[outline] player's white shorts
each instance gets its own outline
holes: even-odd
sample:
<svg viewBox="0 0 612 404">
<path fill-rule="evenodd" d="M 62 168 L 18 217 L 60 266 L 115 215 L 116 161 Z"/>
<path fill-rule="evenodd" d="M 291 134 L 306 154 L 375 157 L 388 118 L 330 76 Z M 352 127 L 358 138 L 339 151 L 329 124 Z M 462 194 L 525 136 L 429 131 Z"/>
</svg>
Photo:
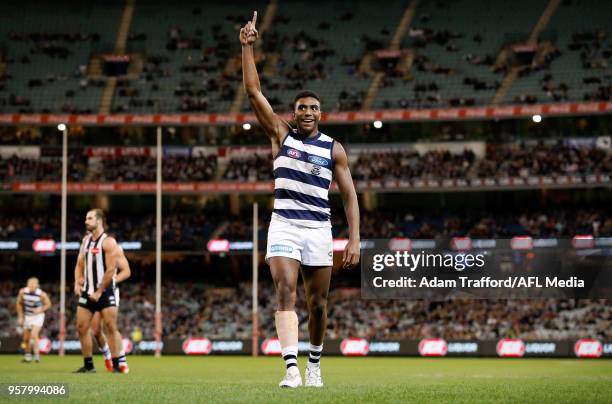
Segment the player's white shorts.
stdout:
<svg viewBox="0 0 612 404">
<path fill-rule="evenodd" d="M 268 231 L 266 261 L 267 262 L 270 257 L 279 256 L 296 259 L 306 266 L 331 266 L 333 263 L 333 243 L 331 227 L 316 228 L 302 227 L 280 219 L 272 218 Z"/>
<path fill-rule="evenodd" d="M 42 327 L 44 320 L 45 316 L 44 312 L 39 314 L 31 315 L 25 315 L 24 322 L 24 329 L 30 330 L 34 327 Z"/>
</svg>

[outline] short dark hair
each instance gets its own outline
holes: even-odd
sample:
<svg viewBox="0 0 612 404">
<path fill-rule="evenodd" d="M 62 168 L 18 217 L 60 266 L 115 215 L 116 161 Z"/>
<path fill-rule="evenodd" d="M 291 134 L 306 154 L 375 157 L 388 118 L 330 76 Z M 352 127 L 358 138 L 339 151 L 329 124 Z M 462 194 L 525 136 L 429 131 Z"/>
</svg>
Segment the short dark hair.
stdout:
<svg viewBox="0 0 612 404">
<path fill-rule="evenodd" d="M 321 100 L 318 94 L 312 91 L 308 90 L 303 90 L 298 93 L 295 97 L 293 103 L 294 108 L 295 104 L 299 99 L 309 97 L 315 98 L 317 100 L 321 103 Z"/>
<path fill-rule="evenodd" d="M 106 219 L 103 210 L 98 208 L 94 208 L 96 209 L 92 209 L 89 211 L 93 212 L 98 220 L 102 220 L 103 224 L 104 223 Z"/>
</svg>

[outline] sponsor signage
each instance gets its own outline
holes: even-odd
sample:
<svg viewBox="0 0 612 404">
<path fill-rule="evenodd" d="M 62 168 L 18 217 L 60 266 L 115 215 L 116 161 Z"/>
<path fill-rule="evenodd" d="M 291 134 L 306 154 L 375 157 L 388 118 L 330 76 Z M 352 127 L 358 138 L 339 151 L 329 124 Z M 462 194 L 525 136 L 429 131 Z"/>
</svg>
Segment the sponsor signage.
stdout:
<svg viewBox="0 0 612 404">
<path fill-rule="evenodd" d="M 261 346 L 261 350 L 263 354 L 268 355 L 281 355 L 282 351 L 281 347 L 280 342 L 277 338 L 267 338 L 262 342 Z"/>
<path fill-rule="evenodd" d="M 373 341 L 369 343 L 369 354 L 395 354 L 400 353 L 401 343 L 398 341 Z"/>
<path fill-rule="evenodd" d="M 56 251 L 57 245 L 55 241 L 54 240 L 46 239 L 37 239 L 33 242 L 32 247 L 35 252 L 42 253 L 52 253 Z"/>
<path fill-rule="evenodd" d="M 230 249 L 230 244 L 228 240 L 224 239 L 214 239 L 209 241 L 208 240 L 207 247 L 208 251 L 215 253 L 225 253 L 229 251 Z"/>
<path fill-rule="evenodd" d="M 525 345 L 523 341 L 519 339 L 502 339 L 497 343 L 496 350 L 498 356 L 503 357 L 520 357 L 524 356 L 525 352 Z"/>
<path fill-rule="evenodd" d="M 221 340 L 219 341 L 212 341 L 212 347 L 211 352 L 216 353 L 240 353 L 244 351 L 245 343 L 241 340 Z"/>
<path fill-rule="evenodd" d="M 345 356 L 366 356 L 369 351 L 369 344 L 367 340 L 359 338 L 347 338 L 342 340 L 340 347 L 341 353 Z"/>
<path fill-rule="evenodd" d="M 435 339 L 425 339 L 421 341 L 418 346 L 419 354 L 422 356 L 445 356 L 448 350 L 448 346 L 445 340 L 437 338 Z"/>
<path fill-rule="evenodd" d="M 515 250 L 531 250 L 533 247 L 533 240 L 531 237 L 527 236 L 516 236 L 511 239 L 510 244 L 512 249 Z"/>
<path fill-rule="evenodd" d="M 576 102 L 574 103 L 556 103 L 531 105 L 523 104 L 503 106 L 446 108 L 440 109 L 406 109 L 386 110 L 354 111 L 322 113 L 321 121 L 327 123 L 371 122 L 374 117 L 382 117 L 388 121 L 419 121 L 436 120 L 491 119 L 503 117 L 531 117 L 535 112 L 549 116 L 580 115 L 600 114 L 612 112 L 612 103 L 606 102 Z M 0 122 L 9 125 L 27 124 L 56 125 L 60 123 L 90 125 L 131 125 L 135 126 L 150 125 L 155 125 L 161 122 L 177 125 L 234 125 L 256 120 L 251 114 L 243 114 L 223 113 L 221 114 L 136 114 L 102 115 L 85 114 L 80 115 L 30 114 L 0 114 Z M 280 114 L 287 120 L 291 119 L 290 114 Z"/>
<path fill-rule="evenodd" d="M 557 344 L 554 342 L 525 342 L 525 355 L 554 355 L 557 351 Z"/>
<path fill-rule="evenodd" d="M 0 241 L 0 250 L 15 250 L 19 249 L 19 243 L 16 241 Z"/>
<path fill-rule="evenodd" d="M 577 357 L 582 358 L 598 358 L 602 356 L 603 352 L 603 346 L 601 342 L 595 339 L 580 339 L 575 343 L 574 348 L 574 352 Z"/>
<path fill-rule="evenodd" d="M 574 248 L 579 249 L 593 248 L 595 245 L 595 240 L 593 236 L 591 235 L 575 235 L 572 240 L 572 244 Z"/>
<path fill-rule="evenodd" d="M 471 238 L 467 237 L 453 237 L 451 241 L 451 247 L 453 250 L 460 251 L 467 251 L 472 249 L 472 242 Z"/>
<path fill-rule="evenodd" d="M 388 246 L 389 250 L 394 251 L 409 251 L 412 249 L 411 240 L 407 238 L 403 238 L 398 237 L 391 239 Z"/>
<path fill-rule="evenodd" d="M 182 347 L 183 352 L 188 355 L 207 355 L 211 353 L 212 349 L 212 345 L 211 341 L 207 338 L 188 338 L 183 342 Z"/>
<path fill-rule="evenodd" d="M 477 354 L 479 351 L 479 342 L 449 342 L 447 345 L 447 354 Z"/>
<path fill-rule="evenodd" d="M 503 339 L 499 341 L 488 340 L 484 341 L 469 340 L 447 341 L 437 338 L 417 340 L 369 340 L 358 338 L 347 338 L 342 340 L 336 339 L 325 340 L 324 355 L 365 356 L 378 356 L 471 357 L 525 357 L 607 358 L 612 357 L 612 341 L 599 341 L 595 339 L 566 340 L 556 341 L 551 340 L 533 341 L 523 341 L 519 339 Z M 211 339 L 204 337 L 194 337 L 185 339 L 168 338 L 164 339 L 161 346 L 164 354 L 185 355 L 245 355 L 251 353 L 251 340 L 225 339 Z M 126 353 L 148 355 L 155 353 L 156 341 L 146 340 L 134 343 L 128 338 L 123 338 Z M 263 355 L 280 356 L 281 350 L 279 339 L 275 337 L 261 340 L 260 351 Z M 16 353 L 20 350 L 21 337 L 16 337 L 0 338 L 0 353 Z M 58 340 L 53 340 L 42 336 L 39 342 L 41 353 L 58 353 L 60 344 Z M 66 354 L 81 354 L 80 340 L 70 339 L 63 342 Z M 308 355 L 309 341 L 299 341 L 298 348 L 300 355 Z"/>
<path fill-rule="evenodd" d="M 38 341 L 39 351 L 42 354 L 47 354 L 51 352 L 52 348 L 52 341 L 48 338 L 45 336 L 41 336 Z"/>
</svg>

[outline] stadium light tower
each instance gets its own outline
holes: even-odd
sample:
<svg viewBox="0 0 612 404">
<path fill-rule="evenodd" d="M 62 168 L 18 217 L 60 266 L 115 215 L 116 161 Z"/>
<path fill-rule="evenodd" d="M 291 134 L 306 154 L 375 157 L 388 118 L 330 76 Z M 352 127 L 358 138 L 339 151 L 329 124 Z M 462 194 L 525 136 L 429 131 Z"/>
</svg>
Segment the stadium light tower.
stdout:
<svg viewBox="0 0 612 404">
<path fill-rule="evenodd" d="M 378 120 L 374 121 L 373 124 L 374 128 L 378 129 L 382 128 L 383 124 L 382 121 Z"/>
<path fill-rule="evenodd" d="M 244 123 L 242 127 L 243 127 L 243 129 L 247 131 L 251 129 L 252 127 L 250 123 Z"/>
<path fill-rule="evenodd" d="M 64 356 L 65 326 L 65 312 L 66 272 L 66 260 L 67 206 L 67 141 L 68 129 L 65 123 L 60 123 L 57 127 L 62 133 L 62 172 L 61 195 L 61 239 L 60 260 L 60 306 L 59 345 L 59 356 Z"/>
<path fill-rule="evenodd" d="M 532 116 L 532 121 L 535 123 L 540 123 L 542 120 L 542 116 L 538 114 L 536 114 Z"/>
<path fill-rule="evenodd" d="M 157 126 L 157 139 L 156 162 L 156 249 L 155 253 L 156 269 L 156 276 L 155 293 L 156 297 L 155 310 L 155 356 L 160 358 L 161 354 L 162 328 L 161 297 L 161 267 L 162 231 L 161 227 L 162 211 L 162 162 L 162 128 Z"/>
<path fill-rule="evenodd" d="M 252 236 L 253 240 L 252 263 L 252 278 L 253 276 L 252 285 L 252 356 L 258 356 L 258 342 L 259 338 L 258 327 L 258 226 L 258 204 L 256 201 L 253 205 L 253 227 Z"/>
</svg>

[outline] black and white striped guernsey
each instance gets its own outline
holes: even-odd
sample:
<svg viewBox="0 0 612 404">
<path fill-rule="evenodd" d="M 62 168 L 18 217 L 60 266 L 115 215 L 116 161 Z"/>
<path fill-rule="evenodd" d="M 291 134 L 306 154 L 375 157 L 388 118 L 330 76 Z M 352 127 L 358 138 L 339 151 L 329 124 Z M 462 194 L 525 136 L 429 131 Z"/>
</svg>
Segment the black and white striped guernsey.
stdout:
<svg viewBox="0 0 612 404">
<path fill-rule="evenodd" d="M 38 308 L 43 306 L 42 297 L 43 291 L 39 288 L 33 291 L 32 291 L 26 286 L 23 290 L 23 303 L 25 315 L 30 316 L 39 314 L 34 311 Z"/>
<path fill-rule="evenodd" d="M 97 240 L 93 238 L 93 235 L 88 235 L 83 244 L 82 251 L 84 258 L 85 281 L 82 290 L 89 294 L 94 293 L 101 283 L 106 269 L 106 261 L 104 252 L 102 247 L 104 240 L 108 237 L 106 233 L 102 233 Z M 111 285 L 114 290 L 115 287 L 114 276 Z"/>
<path fill-rule="evenodd" d="M 272 216 L 301 226 L 314 228 L 331 227 L 330 214 L 330 206 L 328 196 L 333 177 L 333 161 L 332 154 L 334 139 L 320 132 L 312 138 L 300 138 L 295 130 L 290 130 L 285 138 L 277 155 L 274 160 L 275 195 L 274 208 Z"/>
</svg>

